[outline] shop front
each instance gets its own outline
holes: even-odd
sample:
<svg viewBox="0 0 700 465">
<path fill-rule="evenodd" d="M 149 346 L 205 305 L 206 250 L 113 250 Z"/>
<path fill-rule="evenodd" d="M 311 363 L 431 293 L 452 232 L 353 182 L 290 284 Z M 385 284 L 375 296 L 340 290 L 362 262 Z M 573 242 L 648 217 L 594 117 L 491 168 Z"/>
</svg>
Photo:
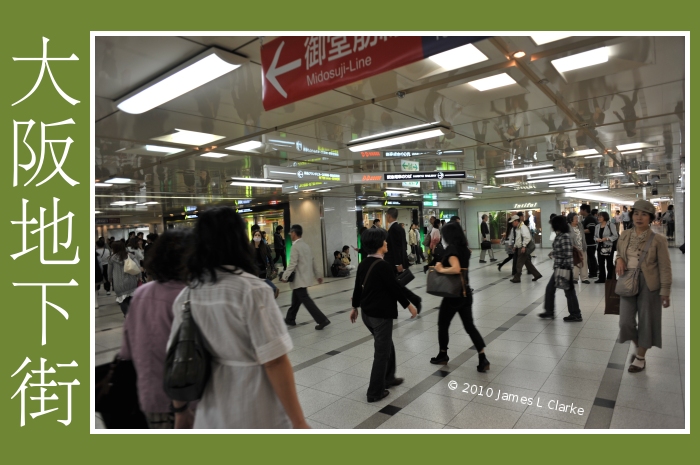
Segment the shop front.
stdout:
<svg viewBox="0 0 700 465">
<path fill-rule="evenodd" d="M 511 216 L 523 212 L 523 226 L 529 229 L 537 246 L 548 248 L 552 246 L 549 237 L 551 231 L 547 223 L 551 214 L 561 214 L 559 210 L 560 206 L 554 195 L 550 196 L 542 196 L 526 201 L 513 201 L 513 199 L 501 199 L 469 200 L 465 202 L 465 217 L 461 222 L 466 225 L 465 229 L 470 244 L 479 244 L 481 240 L 481 224 L 483 215 L 488 215 L 488 220 L 491 232 L 491 240 L 493 249 L 504 249 L 504 239 L 508 230 L 508 221 Z"/>
</svg>

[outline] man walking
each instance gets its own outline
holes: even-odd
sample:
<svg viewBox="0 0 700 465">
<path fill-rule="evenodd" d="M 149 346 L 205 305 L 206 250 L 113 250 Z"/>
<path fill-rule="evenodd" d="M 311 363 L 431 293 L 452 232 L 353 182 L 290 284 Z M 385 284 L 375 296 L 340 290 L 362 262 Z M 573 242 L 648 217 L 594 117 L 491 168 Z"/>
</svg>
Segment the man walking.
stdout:
<svg viewBox="0 0 700 465">
<path fill-rule="evenodd" d="M 630 229 L 631 223 L 630 217 L 627 206 L 623 206 L 623 210 L 621 214 L 621 221 L 623 225 L 624 230 Z"/>
<path fill-rule="evenodd" d="M 509 221 L 512 225 L 515 232 L 515 238 L 514 249 L 518 250 L 517 257 L 516 273 L 511 282 L 516 283 L 521 283 L 522 266 L 525 266 L 529 273 L 533 275 L 533 282 L 543 277 L 531 262 L 531 255 L 535 248 L 529 228 L 521 226 L 520 220 L 518 216 L 514 214 Z"/>
<path fill-rule="evenodd" d="M 481 242 L 481 246 L 480 263 L 486 263 L 485 257 L 487 250 L 490 257 L 491 262 L 497 261 L 494 257 L 494 253 L 491 245 L 490 230 L 490 226 L 488 221 L 489 217 L 488 213 L 487 214 L 482 215 L 482 222 L 480 226 L 481 235 L 482 237 Z"/>
<path fill-rule="evenodd" d="M 409 244 L 411 248 L 412 253 L 416 258 L 416 264 L 420 264 L 421 260 L 425 261 L 421 247 L 420 241 L 420 237 L 417 223 L 412 223 L 409 232 Z"/>
<path fill-rule="evenodd" d="M 307 290 L 316 280 L 320 285 L 323 281 L 322 274 L 314 261 L 310 248 L 302 239 L 303 230 L 300 225 L 295 224 L 290 227 L 290 236 L 292 240 L 292 246 L 289 263 L 287 269 L 283 274 L 281 281 L 288 282 L 290 275 L 294 274 L 293 280 L 290 284 L 292 291 L 292 302 L 285 319 L 286 325 L 296 326 L 295 318 L 302 303 L 317 323 L 315 329 L 320 330 L 329 325 L 330 321 L 321 311 L 310 297 Z"/>
<path fill-rule="evenodd" d="M 277 226 L 274 235 L 274 242 L 275 256 L 273 262 L 274 266 L 281 257 L 284 270 L 286 270 L 287 266 L 286 253 L 286 245 L 285 240 L 282 236 L 283 226 Z"/>
<path fill-rule="evenodd" d="M 598 267 L 596 253 L 597 244 L 595 240 L 595 229 L 597 222 L 597 220 L 591 213 L 590 205 L 586 204 L 581 205 L 580 211 L 582 218 L 582 225 L 584 232 L 586 247 L 587 260 L 589 273 L 587 278 L 592 279 L 597 278 L 598 272 Z M 623 217 L 626 212 L 626 206 L 624 210 Z"/>
<path fill-rule="evenodd" d="M 405 270 L 407 270 L 409 266 L 407 255 L 407 245 L 404 231 L 396 221 L 398 216 L 398 210 L 395 208 L 389 208 L 386 213 L 386 220 L 388 224 L 388 235 L 387 239 L 388 251 L 383 258 L 392 265 L 397 275 Z M 421 310 L 421 303 L 422 299 L 406 287 L 402 286 L 404 295 L 417 309 L 419 314 Z"/>
</svg>

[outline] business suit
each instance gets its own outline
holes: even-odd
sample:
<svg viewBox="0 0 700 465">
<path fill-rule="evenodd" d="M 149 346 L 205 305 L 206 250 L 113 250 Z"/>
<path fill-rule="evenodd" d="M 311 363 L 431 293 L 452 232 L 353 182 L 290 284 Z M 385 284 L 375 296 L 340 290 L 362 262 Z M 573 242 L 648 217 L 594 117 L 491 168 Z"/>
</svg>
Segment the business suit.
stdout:
<svg viewBox="0 0 700 465">
<path fill-rule="evenodd" d="M 387 239 L 388 251 L 383 258 L 392 265 L 396 275 L 398 272 L 397 266 L 401 265 L 405 271 L 409 266 L 407 254 L 407 246 L 405 233 L 398 223 L 394 221 L 388 229 L 388 235 Z M 422 299 L 406 287 L 402 286 L 404 296 L 413 304 L 418 306 Z"/>
<path fill-rule="evenodd" d="M 294 322 L 300 306 L 303 304 L 318 324 L 323 324 L 329 320 L 316 305 L 307 292 L 307 288 L 315 284 L 317 279 L 323 276 L 312 257 L 310 247 L 300 238 L 293 243 L 290 255 L 290 259 L 287 269 L 283 274 L 282 280 L 287 280 L 292 273 L 296 272 L 294 280 L 290 285 L 292 292 L 292 302 L 286 317 L 286 322 Z"/>
</svg>

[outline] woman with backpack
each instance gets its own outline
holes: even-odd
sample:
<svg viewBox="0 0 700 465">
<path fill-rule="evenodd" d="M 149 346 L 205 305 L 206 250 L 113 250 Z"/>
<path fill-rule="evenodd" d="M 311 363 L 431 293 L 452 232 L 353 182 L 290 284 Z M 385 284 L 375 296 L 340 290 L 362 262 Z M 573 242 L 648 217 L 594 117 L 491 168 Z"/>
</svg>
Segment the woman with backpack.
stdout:
<svg viewBox="0 0 700 465">
<path fill-rule="evenodd" d="M 116 296 L 116 300 L 119 305 L 125 317 L 126 317 L 131 299 L 138 286 L 140 273 L 135 275 L 130 274 L 125 272 L 125 268 L 126 260 L 134 260 L 129 255 L 123 242 L 117 241 L 112 244 L 112 249 L 113 253 L 108 262 L 108 279 L 112 284 Z"/>
</svg>

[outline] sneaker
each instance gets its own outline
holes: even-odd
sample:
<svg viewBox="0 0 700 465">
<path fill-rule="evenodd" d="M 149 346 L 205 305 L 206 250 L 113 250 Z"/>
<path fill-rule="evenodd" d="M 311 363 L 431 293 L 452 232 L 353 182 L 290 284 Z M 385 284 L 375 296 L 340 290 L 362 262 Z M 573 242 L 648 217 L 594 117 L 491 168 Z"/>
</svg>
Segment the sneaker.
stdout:
<svg viewBox="0 0 700 465">
<path fill-rule="evenodd" d="M 582 317 L 579 315 L 570 315 L 568 316 L 563 318 L 563 321 L 568 322 L 582 322 Z"/>
<path fill-rule="evenodd" d="M 544 312 L 537 315 L 541 318 L 546 319 L 553 319 L 554 317 L 554 313 L 552 312 Z"/>
</svg>

